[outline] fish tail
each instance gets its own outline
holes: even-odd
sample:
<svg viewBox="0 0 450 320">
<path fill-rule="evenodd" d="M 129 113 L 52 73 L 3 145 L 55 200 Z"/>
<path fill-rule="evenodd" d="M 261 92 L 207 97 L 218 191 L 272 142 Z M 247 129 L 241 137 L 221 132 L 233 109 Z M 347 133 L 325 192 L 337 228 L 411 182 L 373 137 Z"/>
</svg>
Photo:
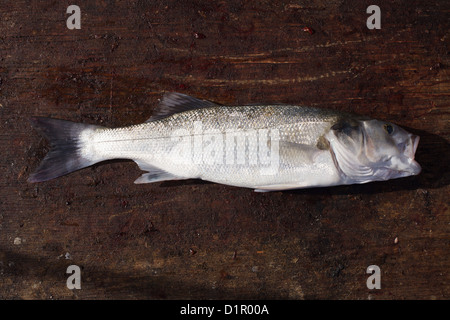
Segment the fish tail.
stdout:
<svg viewBox="0 0 450 320">
<path fill-rule="evenodd" d="M 37 170 L 28 178 L 28 182 L 40 182 L 50 180 L 89 166 L 103 159 L 96 160 L 87 157 L 86 152 L 82 153 L 86 138 L 81 138 L 81 135 L 103 127 L 94 125 L 84 124 L 63 120 L 40 117 L 32 117 L 31 121 L 34 127 L 40 131 L 50 142 L 50 150 L 40 164 Z"/>
</svg>

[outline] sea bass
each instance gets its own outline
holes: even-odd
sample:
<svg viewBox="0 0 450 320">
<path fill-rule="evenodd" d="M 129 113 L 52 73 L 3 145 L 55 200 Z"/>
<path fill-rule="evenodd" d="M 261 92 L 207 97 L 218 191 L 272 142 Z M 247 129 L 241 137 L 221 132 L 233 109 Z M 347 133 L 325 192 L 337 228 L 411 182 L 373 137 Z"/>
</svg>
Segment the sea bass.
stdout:
<svg viewBox="0 0 450 320">
<path fill-rule="evenodd" d="M 28 182 L 47 181 L 105 160 L 116 159 L 131 159 L 145 172 L 134 183 L 149 183 L 169 180 L 198 179 L 234 186 L 252 188 L 260 192 L 303 188 L 355 184 L 386 180 L 420 174 L 421 168 L 414 158 L 420 138 L 394 124 L 340 111 L 292 105 L 262 105 L 224 106 L 178 93 L 171 92 L 164 95 L 152 117 L 144 123 L 120 128 L 107 128 L 100 126 L 40 117 L 31 118 L 34 126 L 42 132 L 50 142 L 50 150 L 36 171 L 29 177 Z"/>
</svg>

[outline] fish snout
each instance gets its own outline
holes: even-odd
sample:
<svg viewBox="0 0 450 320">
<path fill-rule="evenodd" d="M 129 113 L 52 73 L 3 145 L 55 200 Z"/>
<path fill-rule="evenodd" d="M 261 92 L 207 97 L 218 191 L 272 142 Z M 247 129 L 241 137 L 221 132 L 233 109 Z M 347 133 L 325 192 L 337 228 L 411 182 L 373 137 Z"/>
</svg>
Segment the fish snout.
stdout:
<svg viewBox="0 0 450 320">
<path fill-rule="evenodd" d="M 399 144 L 398 147 L 401 153 L 401 156 L 391 158 L 391 167 L 387 170 L 386 175 L 389 179 L 393 178 L 404 177 L 414 175 L 418 175 L 422 169 L 420 165 L 415 159 L 415 153 L 418 147 L 420 137 L 412 134 L 410 134 L 408 139 L 404 142 Z"/>
<path fill-rule="evenodd" d="M 418 175 L 422 170 L 421 165 L 420 167 L 419 163 L 414 160 L 412 160 L 410 164 L 410 173 L 413 175 Z"/>
<path fill-rule="evenodd" d="M 416 135 L 411 134 L 409 142 L 407 147 L 405 150 L 404 154 L 408 159 L 408 167 L 406 171 L 410 173 L 409 174 L 413 175 L 417 175 L 423 170 L 418 162 L 414 160 L 416 151 L 417 150 L 420 139 L 420 137 Z"/>
<path fill-rule="evenodd" d="M 412 160 L 414 160 L 416 151 L 417 150 L 420 139 L 420 137 L 415 135 L 412 135 L 411 133 L 409 140 L 402 146 L 403 150 L 402 150 L 404 155 L 408 158 Z"/>
<path fill-rule="evenodd" d="M 421 167 L 418 162 L 414 160 L 416 151 L 417 150 L 420 139 L 420 137 L 412 134 L 410 138 L 410 144 L 405 155 L 410 159 L 408 171 L 413 175 L 417 175 L 422 171 Z"/>
</svg>

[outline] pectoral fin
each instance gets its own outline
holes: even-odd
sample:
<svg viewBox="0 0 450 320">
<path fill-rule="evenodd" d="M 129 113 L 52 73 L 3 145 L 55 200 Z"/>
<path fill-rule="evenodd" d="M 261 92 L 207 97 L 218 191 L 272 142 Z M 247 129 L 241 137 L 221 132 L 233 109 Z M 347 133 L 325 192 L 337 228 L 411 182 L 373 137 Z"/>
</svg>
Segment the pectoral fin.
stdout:
<svg viewBox="0 0 450 320">
<path fill-rule="evenodd" d="M 324 152 L 324 151 L 315 146 L 286 141 L 279 141 L 279 147 L 280 163 L 286 165 L 299 163 L 310 164 L 314 163 L 316 157 L 320 154 Z"/>
</svg>

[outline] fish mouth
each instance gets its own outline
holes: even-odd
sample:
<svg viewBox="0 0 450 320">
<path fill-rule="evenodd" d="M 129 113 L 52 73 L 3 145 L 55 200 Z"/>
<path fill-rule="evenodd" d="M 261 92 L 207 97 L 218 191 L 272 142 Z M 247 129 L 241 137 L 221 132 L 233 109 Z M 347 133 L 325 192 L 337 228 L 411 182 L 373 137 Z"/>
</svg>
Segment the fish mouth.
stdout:
<svg viewBox="0 0 450 320">
<path fill-rule="evenodd" d="M 414 160 L 416 151 L 417 150 L 420 139 L 420 137 L 415 135 L 411 135 L 410 138 L 410 139 L 405 148 L 404 153 L 405 156 L 412 160 Z"/>
<path fill-rule="evenodd" d="M 392 167 L 387 167 L 383 175 L 384 179 L 390 179 L 410 176 L 417 175 L 421 173 L 422 169 L 419 163 L 415 159 L 415 154 L 420 140 L 419 136 L 414 135 L 410 134 L 410 139 L 401 146 L 404 154 L 395 159 L 396 165 Z"/>
<path fill-rule="evenodd" d="M 400 176 L 401 175 L 403 174 L 404 176 L 417 175 L 422 171 L 422 169 L 419 163 L 416 161 L 412 159 L 410 161 L 407 169 L 399 171 Z"/>
<path fill-rule="evenodd" d="M 412 138 L 413 146 L 412 155 L 412 159 L 414 159 L 416 151 L 417 150 L 420 139 L 420 137 L 415 135 L 412 135 L 411 140 Z"/>
<path fill-rule="evenodd" d="M 412 147 L 411 154 L 409 158 L 411 159 L 410 162 L 410 166 L 409 170 L 412 175 L 418 175 L 421 171 L 422 169 L 418 162 L 414 160 L 415 158 L 415 154 L 418 147 L 419 141 L 420 141 L 420 137 L 416 135 L 411 135 L 411 139 L 412 143 L 411 145 Z"/>
<path fill-rule="evenodd" d="M 406 165 L 405 163 L 404 168 L 395 168 L 397 169 L 389 168 L 385 168 L 379 173 L 379 177 L 383 180 L 387 180 L 392 179 L 405 177 L 419 175 L 422 169 L 418 162 L 412 159 L 408 159 Z"/>
<path fill-rule="evenodd" d="M 410 139 L 407 144 L 404 148 L 403 156 L 400 157 L 402 165 L 400 165 L 400 168 L 394 169 L 390 169 L 390 176 L 403 177 L 414 175 L 418 175 L 422 170 L 420 165 L 415 159 L 415 154 L 420 140 L 419 136 L 411 134 Z"/>
<path fill-rule="evenodd" d="M 416 175 L 421 174 L 419 173 L 423 170 L 422 169 L 419 163 L 414 160 L 412 160 L 411 164 L 412 172 L 411 170 L 412 175 Z"/>
<path fill-rule="evenodd" d="M 408 165 L 406 169 L 404 172 L 405 175 L 417 175 L 422 171 L 421 167 L 418 162 L 414 160 L 416 151 L 417 150 L 420 139 L 420 137 L 416 135 L 411 134 L 409 147 L 405 151 L 405 155 L 408 159 L 407 160 Z"/>
</svg>

